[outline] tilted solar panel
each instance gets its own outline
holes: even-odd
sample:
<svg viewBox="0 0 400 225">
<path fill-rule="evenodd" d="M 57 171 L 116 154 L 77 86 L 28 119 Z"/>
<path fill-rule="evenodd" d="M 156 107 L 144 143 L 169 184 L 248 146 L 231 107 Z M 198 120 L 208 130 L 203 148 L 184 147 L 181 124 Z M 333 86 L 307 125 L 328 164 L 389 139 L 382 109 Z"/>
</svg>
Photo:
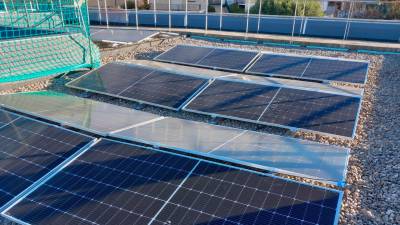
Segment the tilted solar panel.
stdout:
<svg viewBox="0 0 400 225">
<path fill-rule="evenodd" d="M 243 72 L 253 61 L 257 57 L 258 53 L 257 51 L 252 51 L 236 49 L 210 47 L 196 46 L 182 45 L 178 45 L 174 47 L 154 58 L 155 60 L 159 61 L 203 67 L 217 69 L 240 72 Z"/>
<path fill-rule="evenodd" d="M 198 122 L 175 118 L 164 118 L 164 119 L 123 130 L 111 134 L 112 137 L 168 148 L 180 152 L 203 156 L 215 159 L 238 164 L 254 168 L 315 179 L 327 183 L 342 185 L 345 181 L 349 155 L 349 149 L 336 146 L 323 144 L 299 139 L 275 135 Z"/>
<path fill-rule="evenodd" d="M 311 58 L 280 55 L 264 54 L 245 72 L 259 74 L 289 76 L 300 77 L 305 70 L 311 59 Z"/>
<path fill-rule="evenodd" d="M 260 225 L 268 223 L 273 225 L 284 224 L 307 224 L 332 225 L 337 223 L 342 192 L 301 183 L 268 175 L 264 175 L 239 169 L 141 147 L 107 140 L 102 140 L 58 173 L 5 212 L 5 216 L 15 221 L 33 224 L 130 224 L 218 224 L 222 222 L 226 224 Z"/>
<path fill-rule="evenodd" d="M 300 129 L 353 138 L 354 136 L 361 103 L 361 98 L 357 96 L 351 96 L 308 90 L 304 90 L 259 84 L 250 82 L 243 82 L 225 79 L 226 80 L 216 80 L 193 99 L 184 107 L 184 110 L 197 113 L 206 114 L 211 116 L 227 118 L 254 123 L 278 126 L 291 129 Z"/>
<path fill-rule="evenodd" d="M 116 95 L 133 84 L 141 79 L 153 71 L 152 69 L 148 68 L 141 67 L 137 67 L 133 65 L 125 63 L 111 62 L 103 66 L 84 75 L 69 84 L 89 91 L 94 91 L 102 93 L 107 93 Z"/>
<path fill-rule="evenodd" d="M 156 57 L 156 60 L 161 61 L 176 63 L 189 64 L 195 64 L 201 60 L 215 49 L 213 48 L 209 47 L 186 46 L 188 45 L 177 45 L 172 48 Z"/>
<path fill-rule="evenodd" d="M 95 41 L 104 41 L 108 42 L 125 43 L 138 43 L 155 35 L 158 34 L 158 31 L 140 30 L 127 29 L 115 28 L 106 28 L 108 29 L 92 27 L 90 28 L 91 38 L 91 39 Z"/>
<path fill-rule="evenodd" d="M 265 112 L 260 118 L 260 121 L 270 123 L 279 124 L 284 126 L 300 128 L 343 136 L 350 137 L 354 135 L 358 112 L 360 105 L 360 99 L 352 97 L 316 92 L 292 89 L 281 89 L 271 104 Z"/>
<path fill-rule="evenodd" d="M 279 89 L 278 87 L 269 86 L 252 83 L 247 83 L 217 79 L 190 102 L 186 109 L 196 112 L 205 112 L 209 114 L 222 115 L 227 117 L 238 118 L 245 120 L 253 121 L 257 120 Z"/>
<path fill-rule="evenodd" d="M 302 78 L 309 78 L 321 80 L 328 80 L 345 82 L 352 83 L 364 84 L 367 78 L 368 66 L 369 66 L 367 62 L 363 62 L 347 60 L 338 60 L 319 58 L 313 58 L 310 64 L 307 68 L 303 74 Z"/>
<path fill-rule="evenodd" d="M 337 81 L 342 82 L 362 84 L 366 83 L 369 63 L 366 61 L 346 59 L 342 59 L 330 57 L 302 56 L 291 55 L 272 53 L 263 53 L 260 58 L 245 71 L 248 73 L 262 75 L 276 76 L 291 77 L 301 79 L 323 81 Z"/>
<path fill-rule="evenodd" d="M 196 77 L 179 75 L 172 73 L 160 71 L 154 71 L 149 75 L 144 78 L 132 86 L 120 93 L 119 95 L 126 98 L 139 100 L 145 102 L 150 102 L 156 105 L 165 106 L 176 109 L 178 108 L 192 96 L 196 91 L 206 84 L 207 79 L 200 78 Z"/>
<path fill-rule="evenodd" d="M 18 116 L 17 115 L 8 113 L 2 110 L 0 110 L 0 127 L 4 126 L 5 125 L 18 118 Z"/>
<path fill-rule="evenodd" d="M 69 87 L 87 91 L 125 99 L 176 110 L 199 90 L 208 82 L 208 78 L 205 78 L 189 75 L 174 73 L 152 68 L 148 66 L 139 65 L 124 63 L 109 63 L 67 84 Z"/>
<path fill-rule="evenodd" d="M 257 52 L 247 51 L 242 50 L 224 49 L 220 49 L 216 48 L 210 53 L 203 58 L 203 59 L 196 63 L 197 66 L 214 68 L 215 69 L 219 69 L 237 71 L 242 72 L 252 61 L 258 54 Z"/>
<path fill-rule="evenodd" d="M 111 104 L 78 97 L 62 93 L 51 91 L 41 91 L 35 92 L 16 93 L 8 95 L 0 95 L 0 103 L 6 108 L 63 124 L 87 131 L 102 135 L 106 135 L 111 132 L 142 123 L 160 118 L 160 116 L 145 112 Z"/>
<path fill-rule="evenodd" d="M 1 114 L 7 117 L 13 117 L 16 119 L 0 128 L 0 153 L 1 157 L 0 166 L 0 208 L 5 206 L 11 200 L 43 177 L 53 169 L 58 166 L 69 157 L 92 142 L 93 138 L 40 122 L 22 117 L 17 116 L 1 111 Z"/>
</svg>

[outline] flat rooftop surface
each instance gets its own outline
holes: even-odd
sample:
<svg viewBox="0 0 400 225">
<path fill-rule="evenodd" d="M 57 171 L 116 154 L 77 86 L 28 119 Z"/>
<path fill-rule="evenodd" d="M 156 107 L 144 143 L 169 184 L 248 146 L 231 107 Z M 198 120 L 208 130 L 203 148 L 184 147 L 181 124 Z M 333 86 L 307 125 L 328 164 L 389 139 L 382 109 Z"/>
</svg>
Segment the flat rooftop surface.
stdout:
<svg viewBox="0 0 400 225">
<path fill-rule="evenodd" d="M 344 193 L 339 224 L 400 224 L 400 217 L 396 212 L 400 211 L 400 188 L 398 175 L 400 171 L 400 148 L 399 135 L 400 119 L 399 114 L 400 96 L 398 91 L 400 84 L 400 55 L 371 55 L 352 52 L 325 51 L 300 48 L 288 48 L 232 44 L 211 42 L 172 36 L 162 41 L 155 39 L 150 42 L 144 42 L 136 46 L 127 45 L 117 48 L 102 49 L 102 63 L 115 61 L 150 60 L 164 51 L 178 44 L 189 44 L 201 46 L 212 46 L 271 52 L 336 57 L 370 61 L 368 80 L 363 91 L 357 86 L 337 84 L 305 83 L 298 81 L 282 79 L 274 80 L 258 77 L 243 77 L 230 73 L 218 71 L 209 71 L 208 75 L 216 77 L 223 76 L 235 76 L 239 79 L 255 79 L 259 82 L 283 82 L 292 85 L 308 85 L 325 89 L 334 89 L 356 93 L 363 93 L 362 107 L 356 133 L 355 140 L 345 140 L 340 138 L 314 134 L 309 132 L 291 132 L 284 129 L 265 126 L 256 126 L 248 123 L 231 120 L 214 120 L 209 117 L 191 113 L 174 111 L 153 106 L 145 105 L 95 94 L 89 95 L 83 92 L 67 88 L 65 84 L 75 78 L 79 77 L 83 73 L 71 73 L 65 76 L 44 80 L 0 92 L 4 94 L 25 91 L 53 90 L 131 108 L 135 108 L 162 116 L 166 116 L 204 122 L 212 122 L 220 125 L 285 136 L 292 137 L 351 148 L 351 155 L 348 167 L 347 181 L 348 186 L 343 189 Z M 188 68 L 170 64 L 168 68 L 172 70 L 184 71 Z M 140 61 L 135 61 L 141 63 L 147 63 L 152 66 L 166 68 L 164 64 Z M 191 68 L 189 73 L 205 73 L 205 69 Z M 389 45 L 394 48 L 397 44 L 382 44 L 378 45 Z M 302 181 L 310 182 L 310 180 L 295 178 Z M 317 43 L 316 39 L 310 41 Z M 361 43 L 352 42 L 357 45 Z"/>
</svg>

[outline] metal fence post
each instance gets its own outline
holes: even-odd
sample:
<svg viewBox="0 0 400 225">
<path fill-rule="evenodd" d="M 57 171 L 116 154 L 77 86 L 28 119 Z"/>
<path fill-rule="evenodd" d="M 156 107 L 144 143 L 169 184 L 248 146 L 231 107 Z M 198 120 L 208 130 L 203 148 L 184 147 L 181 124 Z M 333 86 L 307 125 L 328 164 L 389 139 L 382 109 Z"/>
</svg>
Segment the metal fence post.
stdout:
<svg viewBox="0 0 400 225">
<path fill-rule="evenodd" d="M 138 13 L 138 9 L 137 0 L 135 0 L 135 16 L 136 26 L 136 30 L 139 30 L 139 26 Z"/>
<path fill-rule="evenodd" d="M 295 5 L 295 9 L 293 19 L 293 23 L 292 32 L 290 44 L 291 43 L 292 45 L 293 41 L 295 28 L 296 22 L 297 9 L 298 5 L 298 0 L 296 0 Z"/>
<path fill-rule="evenodd" d="M 259 7 L 258 16 L 257 29 L 257 33 L 259 33 L 260 25 L 261 18 L 262 6 L 262 0 L 259 0 Z"/>
<path fill-rule="evenodd" d="M 220 32 L 222 29 L 222 23 L 223 11 L 222 13 L 223 9 L 223 0 L 220 0 Z"/>
<path fill-rule="evenodd" d="M 97 0 L 98 6 L 98 10 L 99 16 L 98 16 L 100 24 L 102 24 L 102 18 L 101 11 L 100 0 Z"/>
<path fill-rule="evenodd" d="M 129 24 L 129 19 L 127 5 L 127 0 L 124 0 L 125 10 L 126 22 L 128 26 Z"/>
</svg>

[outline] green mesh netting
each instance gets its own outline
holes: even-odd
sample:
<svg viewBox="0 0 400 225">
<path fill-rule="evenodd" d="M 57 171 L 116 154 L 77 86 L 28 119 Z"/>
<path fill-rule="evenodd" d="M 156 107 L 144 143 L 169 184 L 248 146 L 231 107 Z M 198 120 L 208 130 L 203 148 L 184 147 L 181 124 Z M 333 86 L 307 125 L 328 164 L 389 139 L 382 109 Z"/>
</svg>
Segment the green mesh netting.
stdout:
<svg viewBox="0 0 400 225">
<path fill-rule="evenodd" d="M 52 75 L 70 71 L 85 67 L 90 68 L 98 67 L 100 64 L 99 50 L 95 44 L 89 39 L 89 24 L 86 0 L 0 0 L 0 83 L 18 81 Z"/>
</svg>

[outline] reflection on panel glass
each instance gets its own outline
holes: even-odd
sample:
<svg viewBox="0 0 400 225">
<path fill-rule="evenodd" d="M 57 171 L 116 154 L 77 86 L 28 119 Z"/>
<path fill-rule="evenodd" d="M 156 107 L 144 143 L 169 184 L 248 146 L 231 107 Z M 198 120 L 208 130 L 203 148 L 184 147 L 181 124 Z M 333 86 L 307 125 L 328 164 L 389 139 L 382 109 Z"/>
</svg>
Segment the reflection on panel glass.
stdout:
<svg viewBox="0 0 400 225">
<path fill-rule="evenodd" d="M 55 121 L 82 129 L 102 134 L 107 133 L 147 121 L 159 118 L 159 116 L 148 113 L 110 104 L 72 96 L 55 92 L 47 91 L 40 92 L 31 92 L 0 96 L 0 103 L 6 107 L 27 113 L 36 115 L 40 117 Z"/>
<path fill-rule="evenodd" d="M 262 168 L 264 166 L 278 169 L 291 173 L 296 173 L 326 180 L 337 181 L 344 181 L 348 154 L 348 150 L 339 147 L 324 145 L 318 143 L 273 135 L 268 135 L 249 131 L 212 152 L 212 154 L 250 163 L 251 165 Z"/>
<path fill-rule="evenodd" d="M 113 136 L 120 138 L 145 142 L 153 145 L 166 147 L 178 150 L 212 157 L 253 167 L 281 172 L 283 173 L 299 175 L 334 182 L 340 182 L 345 180 L 345 172 L 349 153 L 348 149 L 307 141 L 285 137 L 219 126 L 173 118 L 166 118 L 155 122 L 114 133 Z"/>
<path fill-rule="evenodd" d="M 218 126 L 210 125 L 202 123 L 179 119 L 171 118 L 167 118 L 156 122 L 133 128 L 116 133 L 116 136 L 129 139 L 138 139 L 157 145 L 170 146 L 178 149 L 198 151 L 201 152 L 208 152 L 217 148 L 228 140 L 233 138 L 241 133 L 241 130 Z"/>
</svg>

